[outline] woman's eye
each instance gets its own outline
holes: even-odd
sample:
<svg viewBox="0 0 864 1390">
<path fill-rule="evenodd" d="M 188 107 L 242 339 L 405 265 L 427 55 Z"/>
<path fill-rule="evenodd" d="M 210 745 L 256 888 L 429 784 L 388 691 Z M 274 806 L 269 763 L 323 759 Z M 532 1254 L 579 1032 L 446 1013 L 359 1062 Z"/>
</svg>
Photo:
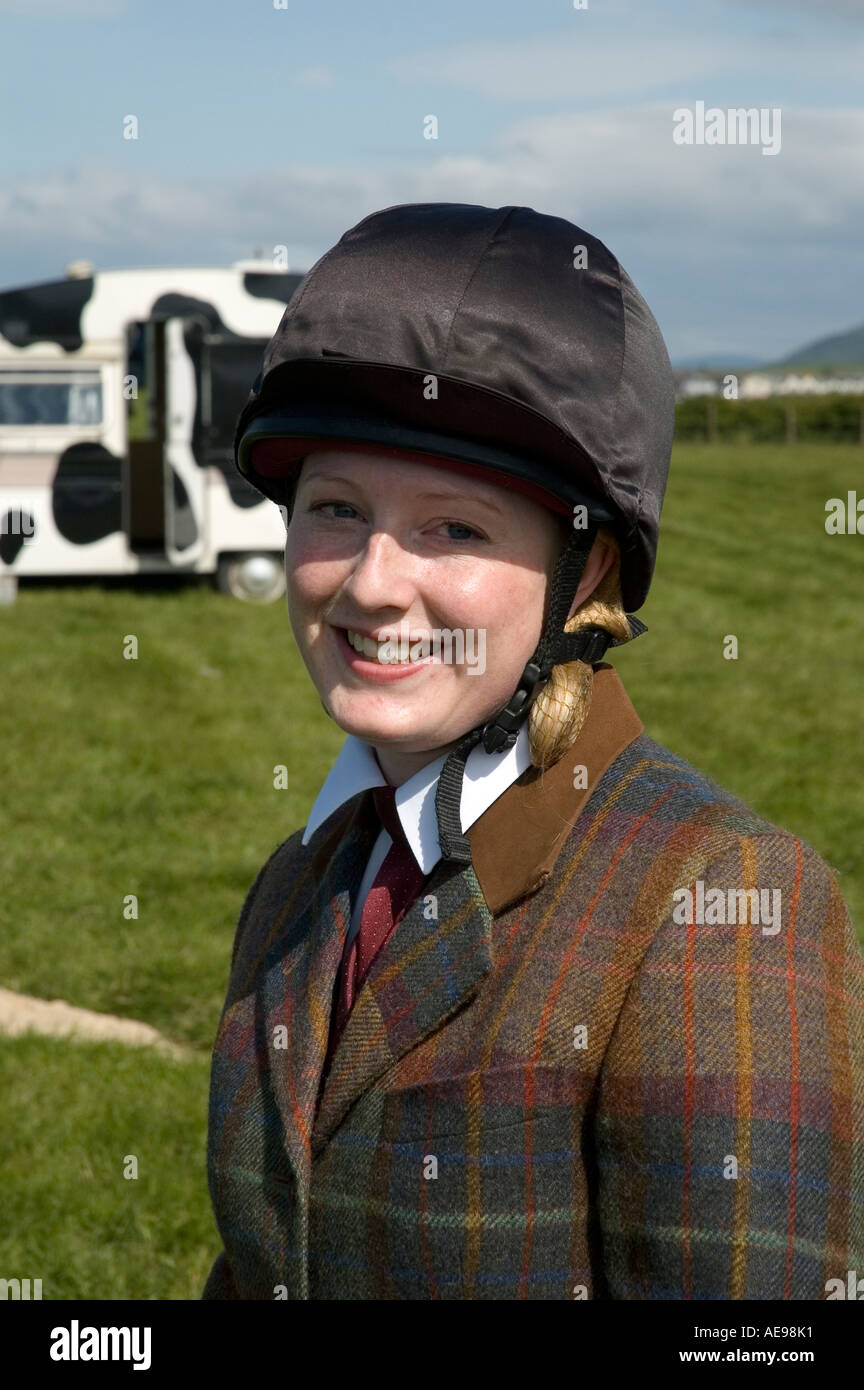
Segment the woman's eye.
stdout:
<svg viewBox="0 0 864 1390">
<path fill-rule="evenodd" d="M 468 539 L 475 537 L 479 538 L 480 533 L 463 523 L 450 522 L 446 522 L 442 524 L 449 528 L 454 528 L 468 533 L 468 536 L 456 537 L 451 537 L 451 539 L 461 540 Z"/>
<path fill-rule="evenodd" d="M 439 528 L 444 527 L 457 530 L 464 534 L 457 536 L 449 536 L 452 541 L 465 541 L 473 538 L 482 539 L 480 532 L 464 523 L 446 521 L 439 524 Z M 341 509 L 343 513 L 347 511 L 356 516 L 360 514 L 349 504 L 338 501 L 323 501 L 310 506 L 309 511 L 313 513 L 318 512 L 324 513 L 327 508 Z M 332 519 L 339 519 L 335 515 L 331 514 Z"/>
<path fill-rule="evenodd" d="M 324 508 L 330 507 L 341 508 L 344 510 L 355 511 L 350 505 L 340 502 L 320 502 L 311 506 L 309 510 L 313 512 L 323 511 Z"/>
</svg>

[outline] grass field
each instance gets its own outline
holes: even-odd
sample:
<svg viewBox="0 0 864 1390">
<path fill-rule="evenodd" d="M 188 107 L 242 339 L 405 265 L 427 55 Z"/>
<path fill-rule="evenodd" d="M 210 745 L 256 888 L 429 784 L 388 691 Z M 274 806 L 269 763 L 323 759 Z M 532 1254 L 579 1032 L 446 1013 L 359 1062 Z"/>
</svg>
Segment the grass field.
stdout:
<svg viewBox="0 0 864 1390">
<path fill-rule="evenodd" d="M 207 1196 L 204 1157 L 209 1052 L 223 1001 L 235 923 L 245 892 L 270 850 L 302 823 L 345 736 L 326 716 L 296 651 L 283 603 L 259 610 L 222 597 L 203 584 L 151 587 L 41 584 L 22 588 L 16 606 L 0 610 L 3 889 L 0 901 L 0 982 L 8 988 L 144 1020 L 194 1050 L 185 1062 L 112 1045 L 25 1039 L 0 1041 L 0 1277 L 43 1278 L 43 1298 L 197 1298 L 218 1243 Z M 640 612 L 649 632 L 612 657 L 650 734 L 730 789 L 769 819 L 806 839 L 833 865 L 864 939 L 864 762 L 860 734 L 864 697 L 864 537 L 825 534 L 825 501 L 853 489 L 864 495 L 864 449 L 686 446 L 675 453 L 652 597 Z M 273 789 L 273 768 L 284 762 L 291 772 L 288 790 Z M 724 660 L 722 643 L 730 633 L 739 639 L 739 660 Z M 124 1156 L 138 1156 L 139 1180 L 123 1179 Z M 126 636 L 138 638 L 138 660 L 122 659 Z M 123 917 L 124 898 L 138 897 L 138 920 Z"/>
</svg>

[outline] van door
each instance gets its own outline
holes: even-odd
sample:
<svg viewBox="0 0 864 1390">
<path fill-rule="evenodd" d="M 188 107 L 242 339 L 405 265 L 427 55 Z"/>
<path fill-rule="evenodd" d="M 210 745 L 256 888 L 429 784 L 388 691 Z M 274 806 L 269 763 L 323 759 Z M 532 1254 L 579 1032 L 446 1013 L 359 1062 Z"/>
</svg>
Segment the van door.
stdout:
<svg viewBox="0 0 864 1390">
<path fill-rule="evenodd" d="M 140 554 L 164 555 L 171 565 L 183 569 L 194 568 L 206 548 L 205 481 L 193 457 L 191 444 L 196 405 L 195 371 L 184 341 L 186 318 L 168 317 L 130 323 L 127 330 L 127 442 L 125 488 L 125 526 L 130 547 Z"/>
<path fill-rule="evenodd" d="M 174 317 L 164 320 L 164 349 L 166 373 L 165 438 L 163 478 L 165 518 L 165 551 L 172 564 L 182 568 L 195 567 L 207 548 L 206 480 L 203 469 L 197 464 L 192 446 L 197 404 L 196 370 L 186 340 L 187 329 L 193 339 L 197 339 L 201 323 L 194 317 Z"/>
<path fill-rule="evenodd" d="M 165 517 L 163 473 L 166 426 L 166 382 L 164 321 L 149 320 L 130 323 L 127 327 L 126 371 L 124 386 L 127 408 L 127 442 L 124 473 L 124 527 L 130 548 L 137 552 L 163 554 L 165 545 Z"/>
</svg>

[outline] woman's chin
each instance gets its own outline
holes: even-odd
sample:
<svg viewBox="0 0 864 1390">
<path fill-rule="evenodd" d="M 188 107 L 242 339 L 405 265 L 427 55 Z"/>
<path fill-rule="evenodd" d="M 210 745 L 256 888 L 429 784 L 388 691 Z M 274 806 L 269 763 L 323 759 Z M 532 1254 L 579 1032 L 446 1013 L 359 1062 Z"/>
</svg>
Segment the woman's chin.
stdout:
<svg viewBox="0 0 864 1390">
<path fill-rule="evenodd" d="M 428 740 L 424 729 L 418 729 L 418 722 L 407 720 L 403 723 L 379 718 L 363 718 L 338 709 L 331 714 L 335 721 L 345 732 L 362 741 L 376 746 L 397 745 L 405 747 L 405 751 L 419 751 L 418 744 L 421 748 L 426 741 L 435 741 L 434 731 L 429 730 Z"/>
<path fill-rule="evenodd" d="M 458 734 L 448 735 L 437 726 L 426 726 L 428 707 L 409 708 L 385 715 L 380 708 L 373 710 L 360 708 L 363 702 L 335 697 L 322 700 L 330 716 L 345 733 L 371 745 L 398 747 L 407 753 L 421 752 L 441 746 L 458 738 Z"/>
</svg>

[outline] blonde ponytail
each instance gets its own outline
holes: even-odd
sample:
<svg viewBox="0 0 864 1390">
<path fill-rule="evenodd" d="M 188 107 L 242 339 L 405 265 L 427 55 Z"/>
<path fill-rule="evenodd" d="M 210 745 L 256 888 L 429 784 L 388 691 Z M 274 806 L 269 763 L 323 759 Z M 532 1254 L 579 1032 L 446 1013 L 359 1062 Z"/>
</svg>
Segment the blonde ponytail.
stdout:
<svg viewBox="0 0 864 1390">
<path fill-rule="evenodd" d="M 555 764 L 577 738 L 588 715 L 592 697 L 594 673 L 590 664 L 576 661 L 554 667 L 550 679 L 532 704 L 529 716 L 529 744 L 532 764 L 542 769 Z M 614 536 L 604 528 L 600 528 L 597 535 L 614 551 L 615 560 L 601 582 L 565 624 L 565 632 L 575 632 L 588 625 L 600 626 L 624 642 L 632 639 L 623 605 L 620 586 L 620 548 Z"/>
</svg>

